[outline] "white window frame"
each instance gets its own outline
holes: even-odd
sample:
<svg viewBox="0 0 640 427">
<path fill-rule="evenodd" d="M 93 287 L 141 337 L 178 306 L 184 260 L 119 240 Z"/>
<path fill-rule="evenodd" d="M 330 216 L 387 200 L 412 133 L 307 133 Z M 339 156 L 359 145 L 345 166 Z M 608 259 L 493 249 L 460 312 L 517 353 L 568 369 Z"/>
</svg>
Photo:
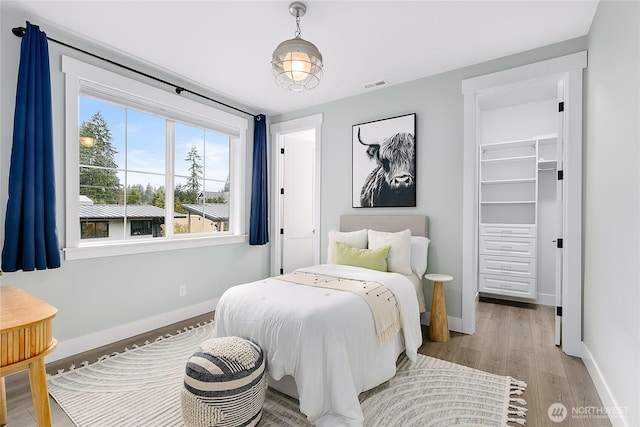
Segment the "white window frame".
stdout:
<svg viewBox="0 0 640 427">
<path fill-rule="evenodd" d="M 71 260 L 172 250 L 246 242 L 245 220 L 246 182 L 246 151 L 248 120 L 192 100 L 66 56 L 62 56 L 62 70 L 65 75 L 65 108 L 66 148 L 65 152 L 66 208 L 66 241 L 64 251 L 65 260 Z M 157 112 L 170 116 L 169 120 L 177 120 L 230 135 L 230 180 L 234 190 L 230 193 L 229 208 L 230 230 L 216 235 L 197 233 L 185 235 L 174 235 L 170 229 L 165 237 L 139 241 L 97 242 L 80 241 L 79 203 L 79 147 L 78 140 L 79 118 L 79 101 L 82 94 L 90 95 L 128 107 L 139 109 L 144 112 Z M 166 168 L 165 173 L 167 177 L 174 177 L 174 154 L 167 148 Z M 168 192 L 165 206 L 173 206 L 173 192 Z"/>
</svg>

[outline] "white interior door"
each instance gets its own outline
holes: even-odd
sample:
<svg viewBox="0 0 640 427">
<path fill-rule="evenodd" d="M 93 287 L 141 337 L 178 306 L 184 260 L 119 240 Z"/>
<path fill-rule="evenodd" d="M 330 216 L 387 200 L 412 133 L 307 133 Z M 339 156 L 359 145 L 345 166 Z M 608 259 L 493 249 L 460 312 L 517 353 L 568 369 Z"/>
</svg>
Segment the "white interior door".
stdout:
<svg viewBox="0 0 640 427">
<path fill-rule="evenodd" d="M 557 218 L 556 225 L 557 229 L 555 273 L 556 306 L 555 321 L 555 345 L 561 345 L 562 329 L 562 316 L 563 258 L 563 182 L 564 135 L 564 81 L 558 81 L 558 126 L 557 149 L 557 167 L 558 175 L 556 183 L 556 212 Z"/>
<path fill-rule="evenodd" d="M 311 129 L 287 134 L 281 139 L 280 154 L 282 158 L 281 178 L 282 184 L 280 191 L 282 219 L 280 232 L 282 253 L 281 273 L 288 273 L 298 268 L 314 264 L 316 243 L 315 192 L 316 185 L 315 130 Z"/>
</svg>

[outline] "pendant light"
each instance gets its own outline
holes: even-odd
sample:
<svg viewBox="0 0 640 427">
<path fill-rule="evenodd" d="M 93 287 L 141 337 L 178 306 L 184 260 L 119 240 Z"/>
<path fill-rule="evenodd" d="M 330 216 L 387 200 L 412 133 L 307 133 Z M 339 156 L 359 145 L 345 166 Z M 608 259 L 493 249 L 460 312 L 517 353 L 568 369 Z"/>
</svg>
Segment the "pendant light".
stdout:
<svg viewBox="0 0 640 427">
<path fill-rule="evenodd" d="M 276 81 L 279 85 L 289 90 L 298 92 L 311 89 L 318 85 L 322 76 L 322 56 L 317 47 L 312 43 L 301 38 L 300 21 L 300 17 L 306 13 L 306 5 L 300 2 L 292 2 L 289 7 L 290 14 L 296 18 L 296 29 L 293 39 L 286 40 L 279 44 L 274 51 L 272 57 L 272 66 Z"/>
</svg>

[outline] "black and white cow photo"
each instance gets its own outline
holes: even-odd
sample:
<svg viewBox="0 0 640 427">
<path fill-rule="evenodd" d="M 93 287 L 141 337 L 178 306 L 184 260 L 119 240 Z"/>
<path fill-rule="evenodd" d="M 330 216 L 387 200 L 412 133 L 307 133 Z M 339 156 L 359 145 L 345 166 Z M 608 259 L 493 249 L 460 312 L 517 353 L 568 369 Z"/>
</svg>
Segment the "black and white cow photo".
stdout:
<svg viewBox="0 0 640 427">
<path fill-rule="evenodd" d="M 352 207 L 416 207 L 415 134 L 415 113 L 402 116 L 355 125 L 353 127 L 352 144 L 353 152 Z"/>
</svg>

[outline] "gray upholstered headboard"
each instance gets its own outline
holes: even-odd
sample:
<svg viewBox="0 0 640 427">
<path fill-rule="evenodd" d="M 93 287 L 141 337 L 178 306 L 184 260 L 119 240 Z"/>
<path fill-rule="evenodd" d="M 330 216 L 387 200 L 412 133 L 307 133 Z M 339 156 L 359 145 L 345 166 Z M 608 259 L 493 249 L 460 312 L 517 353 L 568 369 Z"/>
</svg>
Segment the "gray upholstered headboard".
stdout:
<svg viewBox="0 0 640 427">
<path fill-rule="evenodd" d="M 423 236 L 428 237 L 428 217 L 423 215 L 345 215 L 340 217 L 340 231 L 353 231 L 360 230 L 364 228 L 380 231 L 393 232 L 397 232 L 402 231 L 408 228 L 413 236 Z"/>
</svg>

